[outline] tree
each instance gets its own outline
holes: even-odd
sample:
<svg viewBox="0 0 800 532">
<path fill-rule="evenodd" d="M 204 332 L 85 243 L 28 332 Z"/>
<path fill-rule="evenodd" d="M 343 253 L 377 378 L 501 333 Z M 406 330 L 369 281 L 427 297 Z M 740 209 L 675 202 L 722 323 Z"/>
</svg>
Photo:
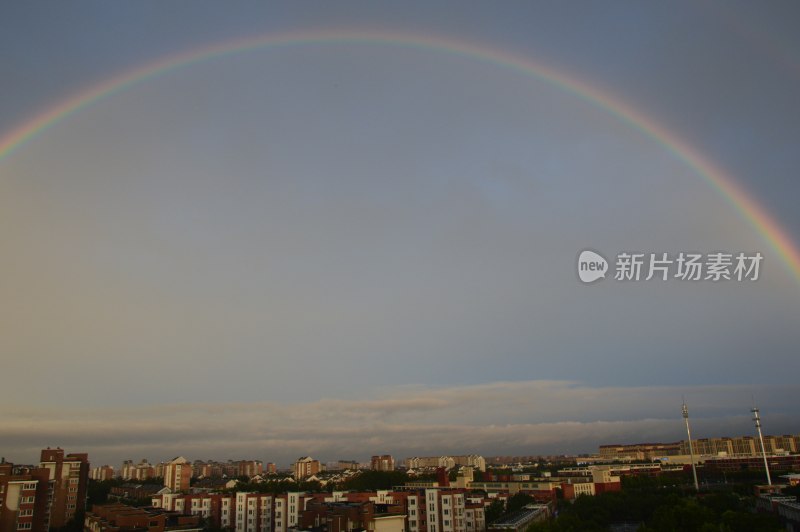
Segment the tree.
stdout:
<svg viewBox="0 0 800 532">
<path fill-rule="evenodd" d="M 503 501 L 499 499 L 495 499 L 486 509 L 485 514 L 485 520 L 487 524 L 492 523 L 498 520 L 505 512 L 505 505 Z"/>
</svg>

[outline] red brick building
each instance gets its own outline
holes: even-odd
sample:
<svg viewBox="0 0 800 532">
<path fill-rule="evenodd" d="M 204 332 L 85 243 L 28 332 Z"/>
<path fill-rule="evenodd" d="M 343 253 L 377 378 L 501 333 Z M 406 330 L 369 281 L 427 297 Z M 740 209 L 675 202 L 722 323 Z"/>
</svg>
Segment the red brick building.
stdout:
<svg viewBox="0 0 800 532">
<path fill-rule="evenodd" d="M 5 463 L 0 465 L 0 531 L 19 531 L 46 532 L 48 528 L 48 502 L 50 494 L 49 472 L 45 469 L 37 468 L 28 470 L 22 474 L 14 474 L 12 465 Z"/>
<path fill-rule="evenodd" d="M 199 516 L 183 515 L 146 508 L 137 508 L 117 503 L 112 504 L 96 505 L 85 515 L 84 526 L 84 532 L 123 532 L 127 531 L 138 532 L 197 531 L 202 530 Z"/>
<path fill-rule="evenodd" d="M 188 491 L 192 474 L 192 465 L 184 457 L 177 457 L 164 465 L 164 485 L 174 491 Z"/>
<path fill-rule="evenodd" d="M 90 466 L 87 453 L 79 453 L 65 454 L 61 448 L 49 449 L 41 450 L 40 467 L 49 471 L 49 479 L 52 483 L 49 528 L 59 528 L 66 524 L 78 513 L 85 509 L 86 493 Z"/>
<path fill-rule="evenodd" d="M 376 455 L 371 457 L 371 469 L 378 471 L 393 471 L 395 468 L 395 463 L 393 457 L 390 455 Z"/>
</svg>

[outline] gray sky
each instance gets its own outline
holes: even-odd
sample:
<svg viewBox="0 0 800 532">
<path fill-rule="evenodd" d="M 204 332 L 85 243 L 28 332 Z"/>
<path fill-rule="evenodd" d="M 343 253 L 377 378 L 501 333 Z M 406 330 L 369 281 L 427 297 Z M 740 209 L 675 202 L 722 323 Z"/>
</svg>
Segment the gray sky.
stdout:
<svg viewBox="0 0 800 532">
<path fill-rule="evenodd" d="M 720 168 L 781 227 L 795 248 L 800 242 L 797 169 L 800 165 L 800 36 L 796 31 L 799 9 L 794 3 L 674 2 L 657 5 L 627 2 L 380 3 L 376 2 L 232 3 L 148 2 L 8 3 L 0 8 L 0 138 L 90 88 L 168 56 L 249 37 L 336 31 L 408 36 L 403 44 L 386 40 L 297 42 L 211 57 L 139 81 L 82 107 L 0 158 L 0 363 L 0 450 L 9 460 L 32 461 L 46 445 L 88 452 L 94 464 L 133 458 L 252 458 L 287 463 L 298 456 L 363 459 L 372 454 L 592 452 L 600 443 L 681 438 L 680 398 L 687 396 L 699 436 L 750 434 L 751 395 L 760 404 L 767 433 L 800 432 L 796 408 L 800 279 L 745 215 L 668 147 L 585 95 L 602 93 L 640 113 Z M 759 281 L 653 281 L 580 283 L 575 272 L 577 254 L 586 247 L 613 259 L 619 251 L 763 253 Z M 423 39 L 458 42 L 543 65 L 583 84 L 584 97 L 536 75 L 476 56 L 419 44 Z"/>
</svg>

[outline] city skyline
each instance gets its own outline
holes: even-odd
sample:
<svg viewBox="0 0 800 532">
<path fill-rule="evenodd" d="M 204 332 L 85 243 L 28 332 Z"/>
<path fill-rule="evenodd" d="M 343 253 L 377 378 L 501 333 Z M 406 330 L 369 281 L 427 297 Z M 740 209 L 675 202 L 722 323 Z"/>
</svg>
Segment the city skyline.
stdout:
<svg viewBox="0 0 800 532">
<path fill-rule="evenodd" d="M 693 437 L 752 433 L 749 410 L 757 403 L 767 434 L 797 433 L 800 421 L 796 408 L 800 302 L 800 214 L 797 210 L 800 124 L 800 37 L 792 24 L 800 8 L 787 2 L 756 6 L 743 2 L 642 4 L 412 3 L 384 5 L 353 2 L 222 6 L 212 2 L 144 3 L 18 4 L 0 6 L 0 66 L 4 96 L 0 111 L 0 353 L 2 368 L 0 435 L 8 460 L 23 460 L 49 445 L 84 450 L 102 463 L 142 458 L 258 456 L 283 463 L 307 454 L 323 460 L 387 453 L 397 457 L 431 454 L 515 455 L 590 452 L 605 441 L 678 441 L 682 436 L 681 396 L 691 408 Z M 755 281 L 615 280 L 613 274 L 586 285 L 577 278 L 576 259 L 586 249 L 611 263 L 623 253 L 763 256 Z"/>
</svg>

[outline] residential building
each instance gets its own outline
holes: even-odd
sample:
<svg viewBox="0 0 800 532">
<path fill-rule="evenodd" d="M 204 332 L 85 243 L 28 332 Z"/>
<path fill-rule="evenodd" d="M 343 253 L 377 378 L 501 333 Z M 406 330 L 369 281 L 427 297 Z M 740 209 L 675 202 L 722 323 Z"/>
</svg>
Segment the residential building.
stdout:
<svg viewBox="0 0 800 532">
<path fill-rule="evenodd" d="M 371 457 L 371 469 L 378 471 L 393 471 L 395 468 L 394 458 L 390 455 L 376 455 Z"/>
<path fill-rule="evenodd" d="M 192 466 L 186 458 L 179 456 L 166 463 L 164 467 L 164 485 L 174 492 L 185 491 L 189 489 L 192 472 Z"/>
<path fill-rule="evenodd" d="M 489 531 L 516 532 L 523 532 L 534 523 L 546 520 L 551 514 L 551 509 L 550 505 L 530 504 L 519 510 L 503 517 L 502 519 L 491 524 L 488 529 Z"/>
<path fill-rule="evenodd" d="M 671 443 L 650 443 L 622 444 L 600 445 L 599 452 L 601 458 L 609 461 L 616 460 L 624 461 L 639 460 L 651 460 L 657 457 L 683 454 L 681 451 L 681 442 L 675 442 Z"/>
<path fill-rule="evenodd" d="M 329 532 L 352 530 L 359 527 L 374 532 L 485 532 L 484 499 L 468 500 L 467 490 L 430 488 L 421 490 L 315 493 L 291 492 L 277 495 L 241 492 L 233 494 L 209 493 L 188 494 L 166 493 L 155 495 L 151 501 L 154 508 L 207 518 L 216 527 L 229 528 L 235 532 L 288 532 L 292 529 L 327 526 Z"/>
<path fill-rule="evenodd" d="M 131 460 L 124 461 L 120 472 L 121 479 L 125 480 L 145 481 L 157 476 L 154 466 L 148 462 L 148 460 L 143 458 L 137 465 Z"/>
<path fill-rule="evenodd" d="M 262 462 L 257 460 L 242 460 L 237 463 L 238 469 L 238 476 L 245 476 L 249 478 L 254 476 L 263 474 L 264 471 Z"/>
<path fill-rule="evenodd" d="M 360 469 L 360 465 L 358 461 L 352 460 L 343 460 L 341 459 L 334 462 L 329 462 L 327 465 L 327 470 L 338 471 L 352 470 L 356 470 Z"/>
<path fill-rule="evenodd" d="M 42 468 L 32 468 L 21 474 L 14 474 L 13 467 L 0 467 L 0 531 L 17 531 L 46 532 L 49 528 L 49 502 L 52 484 L 49 478 L 49 470 Z M 10 465 L 4 462 L 3 466 Z"/>
<path fill-rule="evenodd" d="M 114 467 L 107 465 L 103 465 L 103 466 L 92 468 L 90 473 L 90 477 L 92 480 L 103 481 L 110 480 L 114 478 Z"/>
<path fill-rule="evenodd" d="M 136 501 L 150 498 L 161 491 L 166 489 L 164 486 L 156 484 L 125 483 L 119 486 L 112 486 L 110 490 L 110 495 L 112 498 Z"/>
<path fill-rule="evenodd" d="M 481 455 L 458 455 L 456 456 L 422 457 L 414 457 L 406 459 L 406 465 L 407 469 L 436 468 L 443 467 L 448 470 L 453 469 L 456 465 L 463 466 L 468 466 L 483 472 L 486 472 L 486 461 Z"/>
<path fill-rule="evenodd" d="M 92 506 L 91 511 L 86 514 L 84 521 L 84 532 L 167 532 L 171 531 L 194 532 L 203 530 L 198 516 L 184 515 L 151 508 L 133 507 L 117 503 Z"/>
<path fill-rule="evenodd" d="M 319 473 L 321 469 L 319 461 L 309 457 L 300 457 L 294 464 L 294 477 L 298 480 L 300 480 Z"/>
<path fill-rule="evenodd" d="M 88 482 L 89 468 L 88 453 L 74 453 L 65 455 L 64 451 L 60 448 L 52 449 L 41 450 L 40 467 L 48 470 L 49 480 L 53 481 L 51 488 L 51 499 L 49 515 L 49 528 L 60 528 L 66 524 L 78 513 L 85 509 L 86 493 Z"/>
</svg>

